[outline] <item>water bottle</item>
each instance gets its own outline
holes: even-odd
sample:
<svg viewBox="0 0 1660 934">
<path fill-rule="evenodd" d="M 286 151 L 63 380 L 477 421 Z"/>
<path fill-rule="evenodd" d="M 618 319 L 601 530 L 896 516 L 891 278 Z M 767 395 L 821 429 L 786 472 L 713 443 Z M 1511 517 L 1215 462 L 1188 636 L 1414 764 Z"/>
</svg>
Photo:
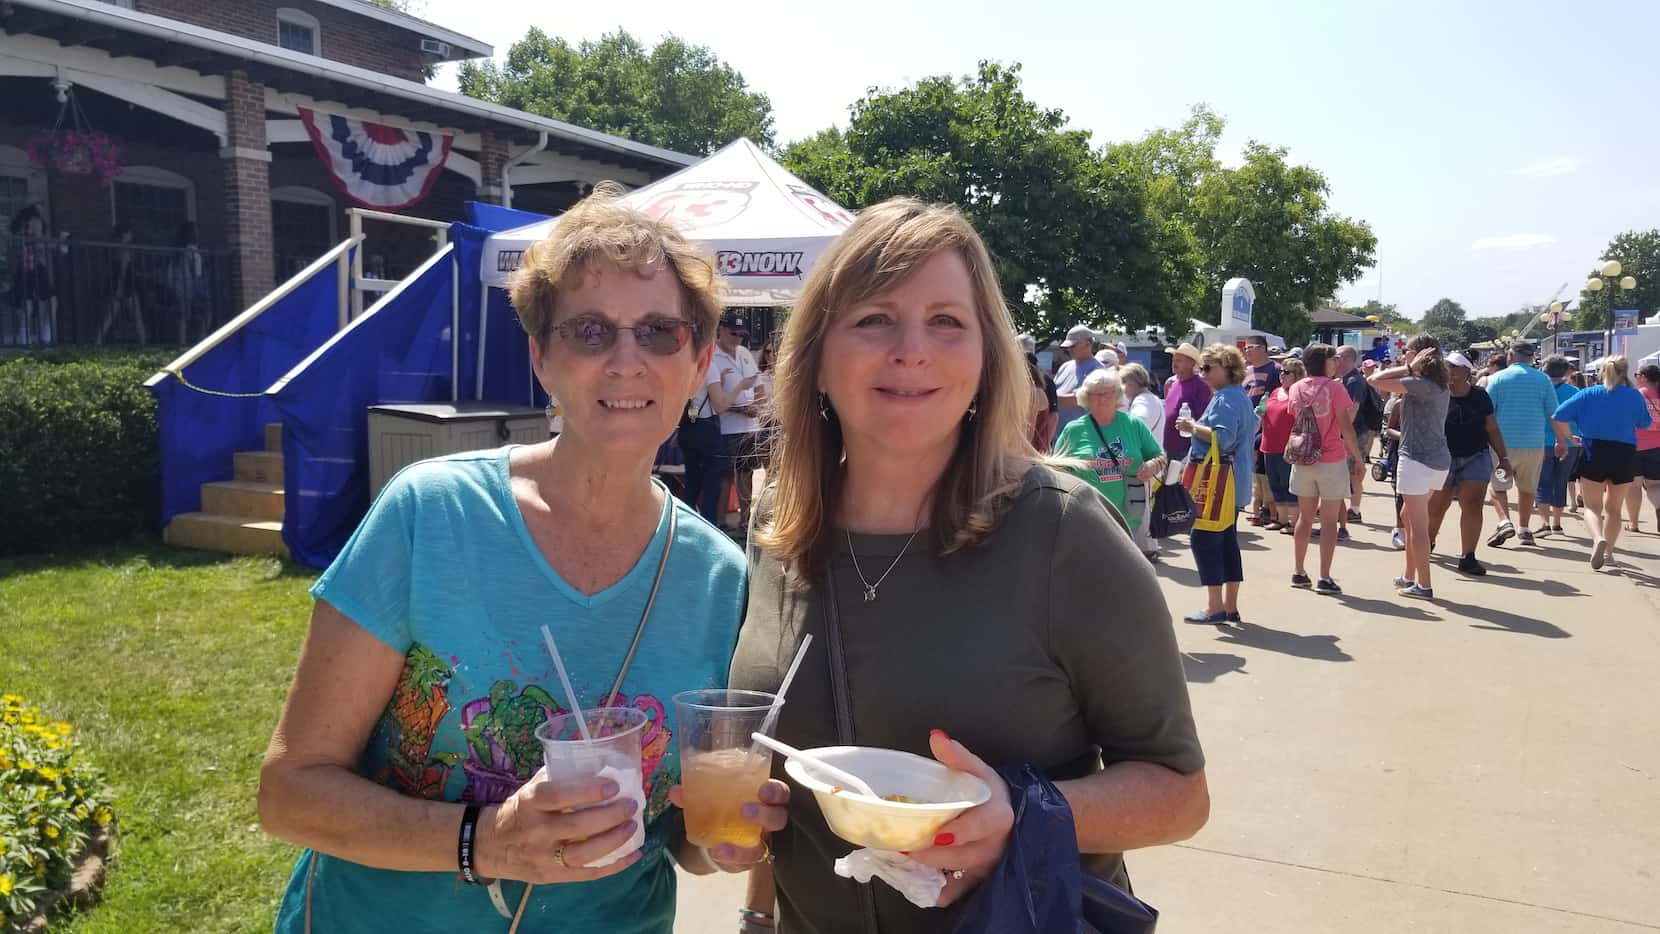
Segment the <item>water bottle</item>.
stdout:
<svg viewBox="0 0 1660 934">
<path fill-rule="evenodd" d="M 1191 407 L 1188 403 L 1184 402 L 1180 406 L 1178 412 L 1178 421 L 1189 419 L 1192 417 Z M 1192 437 L 1192 431 L 1178 430 L 1179 437 L 1188 438 Z"/>
</svg>

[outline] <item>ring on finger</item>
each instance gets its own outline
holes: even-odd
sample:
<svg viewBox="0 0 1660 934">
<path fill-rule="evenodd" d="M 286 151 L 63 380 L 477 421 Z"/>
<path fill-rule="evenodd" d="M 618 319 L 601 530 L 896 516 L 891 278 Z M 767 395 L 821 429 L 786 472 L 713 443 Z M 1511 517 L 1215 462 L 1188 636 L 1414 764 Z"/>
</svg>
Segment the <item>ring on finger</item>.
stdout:
<svg viewBox="0 0 1660 934">
<path fill-rule="evenodd" d="M 960 868 L 946 871 L 945 875 L 954 880 L 961 880 L 966 877 L 966 872 Z"/>
<path fill-rule="evenodd" d="M 553 855 L 555 863 L 562 869 L 566 869 L 570 868 L 566 862 L 564 854 L 566 844 L 562 842 L 557 845 Z"/>
</svg>

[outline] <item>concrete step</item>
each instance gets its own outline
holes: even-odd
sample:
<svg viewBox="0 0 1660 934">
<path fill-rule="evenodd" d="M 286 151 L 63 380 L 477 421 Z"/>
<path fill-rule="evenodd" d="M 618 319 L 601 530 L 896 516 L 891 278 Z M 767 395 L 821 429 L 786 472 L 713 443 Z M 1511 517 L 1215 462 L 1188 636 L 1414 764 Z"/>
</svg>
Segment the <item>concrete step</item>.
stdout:
<svg viewBox="0 0 1660 934">
<path fill-rule="evenodd" d="M 247 451 L 234 453 L 234 479 L 240 481 L 281 485 L 284 481 L 283 462 L 281 453 L 266 451 Z"/>
<path fill-rule="evenodd" d="M 264 451 L 280 453 L 282 449 L 282 423 L 269 423 L 264 426 Z"/>
<path fill-rule="evenodd" d="M 278 521 L 284 519 L 284 488 L 281 484 L 240 481 L 223 481 L 203 484 L 201 488 L 203 513 Z"/>
<path fill-rule="evenodd" d="M 281 536 L 282 522 L 199 512 L 176 515 L 164 531 L 164 541 L 171 545 L 194 549 L 239 554 L 289 556 Z"/>
</svg>

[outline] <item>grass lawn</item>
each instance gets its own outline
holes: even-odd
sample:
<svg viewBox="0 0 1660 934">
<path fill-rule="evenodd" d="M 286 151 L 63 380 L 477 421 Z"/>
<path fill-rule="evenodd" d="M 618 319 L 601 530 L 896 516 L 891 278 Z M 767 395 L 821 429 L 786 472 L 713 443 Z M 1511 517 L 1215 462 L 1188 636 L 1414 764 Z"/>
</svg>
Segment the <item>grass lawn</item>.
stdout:
<svg viewBox="0 0 1660 934">
<path fill-rule="evenodd" d="M 293 670 L 310 606 L 311 570 L 274 559 L 232 558 L 142 542 L 66 555 L 0 560 L 0 688 L 22 693 L 52 716 L 74 722 L 89 754 L 116 786 L 120 847 L 100 905 L 54 926 L 53 931 L 115 933 L 268 931 L 296 852 L 257 829 L 255 799 L 258 765 Z"/>
</svg>

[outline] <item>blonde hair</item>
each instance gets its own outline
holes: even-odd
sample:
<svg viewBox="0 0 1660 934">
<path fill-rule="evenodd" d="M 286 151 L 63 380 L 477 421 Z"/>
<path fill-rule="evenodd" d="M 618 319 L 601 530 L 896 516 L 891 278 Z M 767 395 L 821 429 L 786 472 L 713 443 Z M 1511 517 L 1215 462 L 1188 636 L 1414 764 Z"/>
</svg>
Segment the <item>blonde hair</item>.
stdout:
<svg viewBox="0 0 1660 934">
<path fill-rule="evenodd" d="M 1219 366 L 1225 370 L 1229 383 L 1233 385 L 1243 384 L 1247 374 L 1247 364 L 1243 355 L 1238 348 L 1230 344 L 1214 344 L 1206 347 L 1201 351 L 1201 363 Z"/>
<path fill-rule="evenodd" d="M 655 219 L 622 201 L 623 188 L 615 182 L 600 182 L 591 194 L 562 215 L 548 237 L 527 249 L 509 287 L 511 301 L 526 332 L 542 345 L 556 320 L 561 293 L 573 285 L 575 277 L 590 271 L 596 263 L 606 262 L 648 278 L 656 268 L 665 267 L 675 276 L 680 289 L 684 316 L 691 326 L 693 348 L 701 350 L 711 342 L 721 310 L 720 286 L 712 257 L 689 242 L 671 222 Z"/>
<path fill-rule="evenodd" d="M 1629 365 L 1627 357 L 1623 355 L 1614 355 L 1606 358 L 1602 361 L 1599 376 L 1604 387 L 1611 390 L 1628 383 Z"/>
<path fill-rule="evenodd" d="M 767 473 L 771 510 L 757 528 L 756 543 L 777 555 L 798 583 L 805 583 L 827 566 L 832 528 L 843 497 L 843 446 L 840 422 L 819 395 L 824 339 L 835 315 L 892 289 L 940 251 L 955 250 L 968 267 L 983 339 L 981 380 L 974 407 L 965 414 L 956 451 L 934 487 L 928 524 L 937 552 L 945 555 L 981 541 L 992 531 L 1027 469 L 1039 459 L 1029 440 L 1029 422 L 1033 401 L 1027 363 L 1015 340 L 1004 338 L 1015 330 L 989 253 L 979 235 L 956 208 L 897 197 L 866 209 L 815 264 L 785 325 L 777 366 L 773 417 L 779 430 Z"/>
</svg>

